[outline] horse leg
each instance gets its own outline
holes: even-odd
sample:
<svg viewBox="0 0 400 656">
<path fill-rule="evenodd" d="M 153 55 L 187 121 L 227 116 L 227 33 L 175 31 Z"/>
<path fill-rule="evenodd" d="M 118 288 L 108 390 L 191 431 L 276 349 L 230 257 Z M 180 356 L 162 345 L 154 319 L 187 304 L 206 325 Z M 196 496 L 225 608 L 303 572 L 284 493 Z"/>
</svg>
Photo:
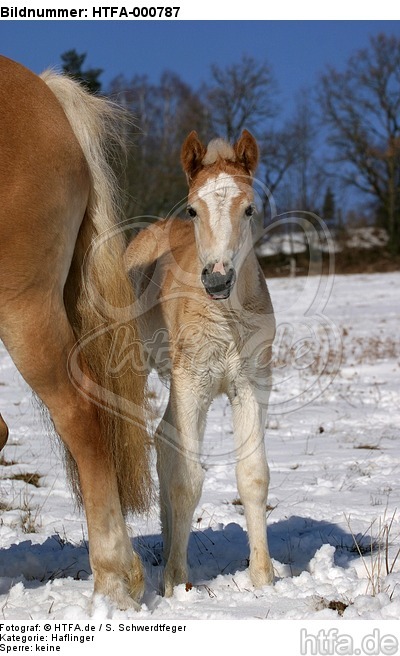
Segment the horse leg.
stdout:
<svg viewBox="0 0 400 656">
<path fill-rule="evenodd" d="M 41 400 L 48 408 L 56 430 L 71 454 L 77 465 L 88 528 L 90 551 L 90 561 L 94 578 L 94 591 L 110 597 L 120 608 L 135 607 L 143 591 L 144 578 L 139 557 L 133 552 L 122 515 L 114 466 L 101 436 L 96 407 L 77 391 L 70 381 L 67 370 L 68 355 L 76 342 L 64 310 L 63 301 L 53 294 L 42 294 L 35 301 L 29 293 L 18 298 L 18 307 L 9 303 L 7 313 L 2 316 L 0 333 L 5 345 L 22 375 Z"/>
<path fill-rule="evenodd" d="M 6 443 L 8 438 L 8 428 L 1 414 L 0 415 L 0 451 L 2 450 Z"/>
<path fill-rule="evenodd" d="M 257 400 L 252 388 L 249 383 L 245 388 L 236 388 L 236 395 L 231 400 L 237 462 L 236 467 L 236 474 L 239 495 L 244 507 L 250 550 L 250 576 L 253 584 L 257 587 L 272 583 L 274 574 L 268 548 L 266 528 L 266 506 L 269 482 L 269 470 L 266 457 L 264 441 L 264 427 L 265 413 Z"/>
<path fill-rule="evenodd" d="M 191 390 L 196 389 L 196 385 L 185 383 L 184 376 L 180 376 L 179 384 L 172 382 L 169 404 L 156 434 L 157 460 L 157 467 L 160 483 L 160 496 L 161 516 L 166 564 L 164 575 L 164 595 L 172 597 L 174 586 L 188 581 L 187 551 L 193 513 L 200 498 L 204 475 L 199 459 L 199 451 L 204 431 L 206 410 L 199 405 L 199 399 L 195 397 Z"/>
<path fill-rule="evenodd" d="M 171 509 L 169 501 L 168 488 L 168 477 L 169 471 L 167 465 L 171 447 L 168 445 L 167 436 L 173 421 L 171 412 L 170 401 L 169 401 L 163 417 L 158 427 L 155 437 L 155 442 L 157 457 L 156 465 L 159 484 L 159 493 L 160 519 L 163 538 L 163 548 L 164 562 L 168 562 L 171 540 L 170 529 L 172 521 L 171 516 Z"/>
</svg>

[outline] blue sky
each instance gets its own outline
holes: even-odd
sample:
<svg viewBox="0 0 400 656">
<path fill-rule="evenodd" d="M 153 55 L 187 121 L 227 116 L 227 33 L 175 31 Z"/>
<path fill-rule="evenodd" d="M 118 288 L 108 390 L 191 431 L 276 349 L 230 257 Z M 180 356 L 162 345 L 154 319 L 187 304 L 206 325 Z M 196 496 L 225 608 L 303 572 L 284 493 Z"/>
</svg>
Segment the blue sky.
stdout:
<svg viewBox="0 0 400 656">
<path fill-rule="evenodd" d="M 151 81 L 157 82 L 162 72 L 167 69 L 176 73 L 195 88 L 208 78 L 211 64 L 228 65 L 240 60 L 242 54 L 251 55 L 259 61 L 268 61 L 278 85 L 279 93 L 276 99 L 280 112 L 277 122 L 289 117 L 294 107 L 294 99 L 299 90 L 311 87 L 325 66 L 329 65 L 342 70 L 353 52 L 368 46 L 369 37 L 382 32 L 400 37 L 400 21 L 391 20 L 357 21 L 332 20 L 318 21 L 284 21 L 280 20 L 234 21 L 139 21 L 0 21 L 0 53 L 18 61 L 38 73 L 49 66 L 60 66 L 60 54 L 74 47 L 79 53 L 88 53 L 85 65 L 104 69 L 101 79 L 105 91 L 113 78 L 121 74 L 129 78 L 137 74 L 147 74 Z"/>
<path fill-rule="evenodd" d="M 0 52 L 39 72 L 47 67 L 60 64 L 60 54 L 74 47 L 79 53 L 87 52 L 86 65 L 103 68 L 102 83 L 105 88 L 114 77 L 121 73 L 128 78 L 136 74 L 147 74 L 152 81 L 157 81 L 162 71 L 168 69 L 177 73 L 187 82 L 196 87 L 208 77 L 210 65 L 215 62 L 223 66 L 239 61 L 243 53 L 269 63 L 279 86 L 280 92 L 278 99 L 282 108 L 289 107 L 297 90 L 313 85 L 318 73 L 329 63 L 340 70 L 354 50 L 368 46 L 369 36 L 383 32 L 400 36 L 400 21 L 262 21 L 180 21 L 176 22 L 144 21 L 0 21 Z"/>
</svg>

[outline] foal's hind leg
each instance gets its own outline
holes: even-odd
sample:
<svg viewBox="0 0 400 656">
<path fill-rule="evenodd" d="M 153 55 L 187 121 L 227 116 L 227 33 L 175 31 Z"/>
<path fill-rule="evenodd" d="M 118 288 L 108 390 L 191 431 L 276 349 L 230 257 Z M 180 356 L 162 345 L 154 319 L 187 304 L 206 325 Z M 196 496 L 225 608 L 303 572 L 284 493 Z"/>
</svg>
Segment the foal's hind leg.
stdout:
<svg viewBox="0 0 400 656">
<path fill-rule="evenodd" d="M 169 401 L 163 417 L 158 427 L 155 437 L 155 441 L 157 457 L 157 472 L 159 483 L 159 499 L 161 528 L 163 537 L 163 549 L 164 561 L 168 562 L 171 542 L 171 536 L 170 531 L 172 522 L 168 488 L 169 482 L 171 462 L 173 457 L 169 443 L 168 436 L 171 432 L 172 420 L 171 408 Z"/>
<path fill-rule="evenodd" d="M 156 435 L 157 457 L 157 467 L 160 483 L 160 496 L 161 518 L 164 541 L 164 552 L 166 563 L 164 575 L 164 592 L 167 597 L 172 595 L 174 586 L 188 581 L 187 550 L 193 514 L 200 497 L 204 475 L 199 459 L 199 451 L 204 431 L 206 407 L 199 405 L 199 399 L 190 391 L 196 388 L 192 381 L 185 381 L 185 376 L 181 374 L 171 386 L 170 401 Z"/>
<path fill-rule="evenodd" d="M 49 410 L 56 429 L 77 464 L 88 527 L 91 565 L 94 577 L 95 592 L 109 596 L 120 608 L 135 607 L 143 591 L 144 583 L 142 569 L 138 556 L 133 552 L 121 511 L 115 471 L 102 439 L 95 406 L 85 399 L 70 382 L 67 371 L 67 359 L 75 340 L 61 301 L 57 298 L 42 294 L 36 303 L 28 294 L 18 299 L 18 307 L 9 303 L 7 315 L 1 317 L 0 332 L 4 343 L 20 372 Z"/>
<path fill-rule="evenodd" d="M 256 398 L 252 388 L 249 383 L 245 388 L 240 388 L 235 397 L 231 399 L 237 461 L 236 472 L 239 495 L 243 504 L 247 526 L 250 549 L 250 576 L 253 584 L 258 587 L 271 583 L 274 576 L 272 563 L 269 554 L 266 531 L 266 506 L 269 483 L 269 470 L 266 457 L 264 441 L 264 425 L 265 413 Z"/>
</svg>

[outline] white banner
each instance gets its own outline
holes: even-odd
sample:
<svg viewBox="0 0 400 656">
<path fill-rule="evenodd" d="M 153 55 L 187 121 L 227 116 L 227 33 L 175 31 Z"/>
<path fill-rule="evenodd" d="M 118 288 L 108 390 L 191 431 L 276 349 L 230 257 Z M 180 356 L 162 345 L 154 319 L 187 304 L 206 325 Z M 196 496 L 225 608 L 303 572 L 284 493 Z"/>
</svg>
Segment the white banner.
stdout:
<svg viewBox="0 0 400 656">
<path fill-rule="evenodd" d="M 379 2 L 367 2 L 360 0 L 349 2 L 342 0 L 332 3 L 322 3 L 317 0 L 290 0 L 284 3 L 273 2 L 269 3 L 258 0 L 248 0 L 244 3 L 232 3 L 208 0 L 197 2 L 190 0 L 155 0 L 131 0 L 124 2 L 84 2 L 84 0 L 10 0 L 10 2 L 0 2 L 0 20 L 41 20 L 120 21 L 161 20 L 165 21 L 200 20 L 363 20 L 398 20 L 400 16 L 400 4 L 389 0 Z"/>
<path fill-rule="evenodd" d="M 156 648 L 161 653 L 173 653 L 178 656 L 190 653 L 194 656 L 221 651 L 233 654 L 244 654 L 248 651 L 256 648 L 259 653 L 299 656 L 317 655 L 366 656 L 396 656 L 399 652 L 400 629 L 398 621 L 333 621 L 326 617 L 324 621 L 269 621 L 261 616 L 258 620 L 240 621 L 229 620 L 189 621 L 147 620 L 140 619 L 68 622 L 58 621 L 37 622 L 3 621 L 0 625 L 0 650 L 7 654 L 17 651 L 42 652 L 58 652 L 63 656 L 96 655 L 100 652 L 109 653 L 149 653 Z"/>
</svg>

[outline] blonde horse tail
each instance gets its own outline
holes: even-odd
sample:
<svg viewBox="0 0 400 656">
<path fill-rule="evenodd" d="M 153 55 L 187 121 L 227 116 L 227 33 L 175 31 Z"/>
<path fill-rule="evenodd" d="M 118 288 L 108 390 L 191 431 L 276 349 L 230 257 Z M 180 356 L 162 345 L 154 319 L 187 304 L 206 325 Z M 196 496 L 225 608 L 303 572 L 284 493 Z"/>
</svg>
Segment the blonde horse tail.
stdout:
<svg viewBox="0 0 400 656">
<path fill-rule="evenodd" d="M 55 95 L 63 108 L 87 161 L 91 182 L 90 192 L 86 211 L 76 244 L 74 256 L 64 291 L 64 302 L 77 342 L 70 361 L 70 378 L 84 395 L 97 405 L 102 435 L 115 468 L 123 512 L 142 512 L 148 509 L 153 494 L 150 470 L 150 441 L 146 427 L 146 378 L 142 370 L 130 366 L 110 374 L 107 365 L 111 355 L 121 342 L 121 334 L 129 337 L 129 362 L 140 363 L 140 341 L 136 323 L 132 317 L 134 302 L 132 285 L 126 273 L 123 260 L 125 241 L 122 231 L 118 229 L 120 209 L 116 193 L 118 189 L 111 163 L 115 147 L 124 146 L 120 126 L 126 124 L 123 110 L 108 100 L 91 95 L 77 82 L 51 71 L 47 71 L 40 76 Z M 81 500 L 77 468 L 70 454 L 66 452 L 67 473 L 78 500 Z"/>
</svg>

